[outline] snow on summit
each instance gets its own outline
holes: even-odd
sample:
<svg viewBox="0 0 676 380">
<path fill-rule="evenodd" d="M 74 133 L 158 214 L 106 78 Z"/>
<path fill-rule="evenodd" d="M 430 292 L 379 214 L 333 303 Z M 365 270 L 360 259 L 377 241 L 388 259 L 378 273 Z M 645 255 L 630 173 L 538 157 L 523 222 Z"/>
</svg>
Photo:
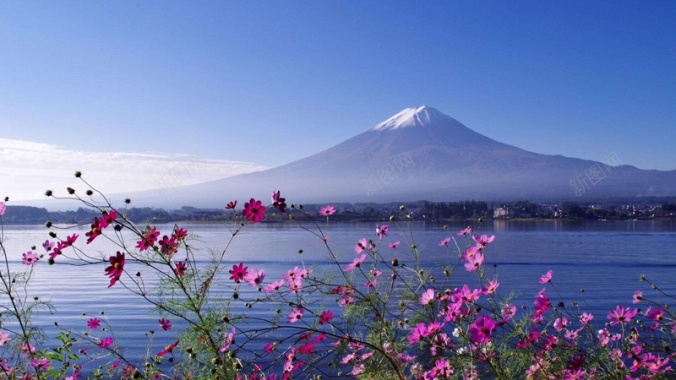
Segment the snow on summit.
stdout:
<svg viewBox="0 0 676 380">
<path fill-rule="evenodd" d="M 418 126 L 429 125 L 440 116 L 445 116 L 433 108 L 429 107 L 423 105 L 423 106 L 407 108 L 374 127 L 373 130 L 378 131 L 394 130 Z"/>
</svg>

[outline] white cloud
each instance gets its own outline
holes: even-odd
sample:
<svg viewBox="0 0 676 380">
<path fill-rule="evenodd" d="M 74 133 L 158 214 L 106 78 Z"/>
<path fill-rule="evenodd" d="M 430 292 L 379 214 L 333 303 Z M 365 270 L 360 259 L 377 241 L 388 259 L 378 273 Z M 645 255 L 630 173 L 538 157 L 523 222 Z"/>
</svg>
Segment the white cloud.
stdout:
<svg viewBox="0 0 676 380">
<path fill-rule="evenodd" d="M 186 154 L 174 154 L 150 152 L 137 153 L 76 151 L 53 145 L 36 142 L 4 139 L 0 139 L 0 197 L 9 196 L 11 200 L 23 200 L 44 199 L 44 190 L 51 189 L 57 194 L 66 195 L 66 187 L 70 186 L 83 193 L 88 187 L 74 177 L 75 171 L 81 171 L 86 180 L 104 194 L 123 193 L 195 184 L 245 173 L 267 169 L 265 166 L 243 162 L 208 159 Z"/>
</svg>

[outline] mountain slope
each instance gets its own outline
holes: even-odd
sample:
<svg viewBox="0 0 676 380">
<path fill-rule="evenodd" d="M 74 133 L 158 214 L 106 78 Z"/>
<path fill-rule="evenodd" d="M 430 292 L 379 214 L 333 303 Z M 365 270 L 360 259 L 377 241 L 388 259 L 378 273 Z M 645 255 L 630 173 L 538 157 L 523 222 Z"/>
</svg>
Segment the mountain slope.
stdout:
<svg viewBox="0 0 676 380">
<path fill-rule="evenodd" d="M 168 205 L 221 206 L 230 199 L 267 198 L 271 192 L 278 189 L 292 202 L 360 201 L 451 200 L 471 199 L 500 200 L 526 199 L 543 200 L 676 195 L 676 171 L 647 171 L 628 166 L 612 166 L 613 162 L 602 163 L 554 155 L 544 155 L 530 152 L 498 142 L 473 131 L 454 119 L 430 107 L 422 106 L 404 110 L 367 131 L 324 151 L 279 167 L 188 187 L 158 190 L 135 195 L 134 199 L 144 204 L 163 206 Z"/>
</svg>

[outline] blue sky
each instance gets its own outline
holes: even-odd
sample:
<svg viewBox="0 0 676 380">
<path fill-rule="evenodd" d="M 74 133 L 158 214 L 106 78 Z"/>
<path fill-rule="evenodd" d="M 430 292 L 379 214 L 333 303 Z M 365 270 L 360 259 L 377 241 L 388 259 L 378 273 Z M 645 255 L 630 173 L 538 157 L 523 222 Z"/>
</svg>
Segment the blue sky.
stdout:
<svg viewBox="0 0 676 380">
<path fill-rule="evenodd" d="M 459 120 L 468 127 L 491 138 L 535 152 L 599 160 L 614 152 L 625 163 L 645 169 L 676 170 L 676 22 L 676 3 L 664 1 L 481 2 L 465 1 L 292 1 L 236 2 L 232 1 L 46 2 L 0 2 L 0 138 L 45 144 L 95 162 L 111 153 L 158 153 L 196 160 L 207 159 L 263 167 L 276 166 L 319 152 L 368 129 L 406 107 L 427 104 Z M 53 165 L 70 173 L 70 164 L 56 161 Z M 42 165 L 43 154 L 35 153 L 35 165 Z"/>
</svg>

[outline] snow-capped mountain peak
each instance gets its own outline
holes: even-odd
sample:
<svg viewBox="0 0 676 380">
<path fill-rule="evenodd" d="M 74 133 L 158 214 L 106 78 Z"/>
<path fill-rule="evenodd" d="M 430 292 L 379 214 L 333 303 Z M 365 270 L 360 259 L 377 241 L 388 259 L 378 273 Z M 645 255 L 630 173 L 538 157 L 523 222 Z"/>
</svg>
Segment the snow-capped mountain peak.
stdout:
<svg viewBox="0 0 676 380">
<path fill-rule="evenodd" d="M 407 108 L 386 120 L 380 123 L 373 128 L 374 131 L 379 131 L 394 130 L 413 127 L 417 126 L 430 125 L 436 120 L 445 116 L 434 108 L 423 105 L 423 106 Z"/>
</svg>

